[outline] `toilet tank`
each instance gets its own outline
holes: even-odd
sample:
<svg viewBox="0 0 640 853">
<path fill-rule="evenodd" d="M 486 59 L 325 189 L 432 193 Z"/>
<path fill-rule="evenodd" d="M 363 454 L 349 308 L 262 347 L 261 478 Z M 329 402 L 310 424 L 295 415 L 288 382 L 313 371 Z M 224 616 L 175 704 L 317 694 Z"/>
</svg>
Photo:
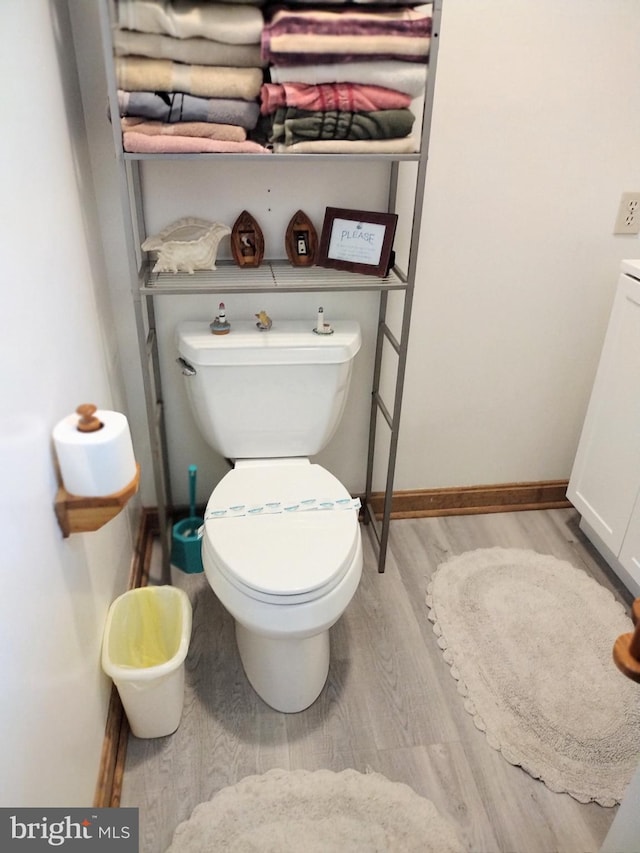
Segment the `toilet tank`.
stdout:
<svg viewBox="0 0 640 853">
<path fill-rule="evenodd" d="M 332 437 L 344 411 L 351 377 L 353 360 L 361 345 L 360 327 L 356 321 L 338 321 L 332 324 L 333 334 L 316 335 L 313 320 L 297 321 L 274 321 L 270 331 L 259 331 L 254 321 L 234 321 L 230 333 L 223 335 L 212 335 L 207 322 L 184 321 L 176 328 L 177 350 L 186 364 L 183 370 L 188 398 L 196 421 L 206 441 L 222 455 L 231 459 L 310 456 L 319 452 Z"/>
</svg>

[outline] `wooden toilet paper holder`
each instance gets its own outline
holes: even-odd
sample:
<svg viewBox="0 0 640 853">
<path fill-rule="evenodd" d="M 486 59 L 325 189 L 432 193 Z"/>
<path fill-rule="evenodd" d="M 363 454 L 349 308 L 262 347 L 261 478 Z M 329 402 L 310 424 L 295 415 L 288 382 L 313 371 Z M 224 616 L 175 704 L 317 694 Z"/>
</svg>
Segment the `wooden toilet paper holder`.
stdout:
<svg viewBox="0 0 640 853">
<path fill-rule="evenodd" d="M 61 485 L 58 491 L 55 502 L 55 511 L 64 539 L 73 533 L 90 532 L 98 530 L 118 514 L 138 490 L 140 477 L 140 465 L 136 464 L 136 476 L 127 486 L 120 491 L 103 497 L 81 497 L 70 494 Z"/>
</svg>

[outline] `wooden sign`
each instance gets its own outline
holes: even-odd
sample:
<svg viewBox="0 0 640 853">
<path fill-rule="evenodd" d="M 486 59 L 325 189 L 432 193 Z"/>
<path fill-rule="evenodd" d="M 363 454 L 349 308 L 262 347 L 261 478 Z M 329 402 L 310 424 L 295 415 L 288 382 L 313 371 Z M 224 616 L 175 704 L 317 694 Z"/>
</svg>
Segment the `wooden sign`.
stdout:
<svg viewBox="0 0 640 853">
<path fill-rule="evenodd" d="M 364 211 L 326 207 L 319 251 L 319 266 L 384 277 L 388 274 L 391 260 L 392 247 L 398 218 L 396 214 Z"/>
</svg>

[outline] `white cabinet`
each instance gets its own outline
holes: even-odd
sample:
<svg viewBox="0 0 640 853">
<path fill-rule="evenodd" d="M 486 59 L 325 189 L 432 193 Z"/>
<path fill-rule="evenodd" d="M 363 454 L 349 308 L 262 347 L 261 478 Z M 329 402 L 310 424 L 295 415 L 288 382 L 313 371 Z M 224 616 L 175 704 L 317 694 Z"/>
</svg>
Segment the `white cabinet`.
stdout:
<svg viewBox="0 0 640 853">
<path fill-rule="evenodd" d="M 640 596 L 640 497 L 638 497 L 634 506 L 626 533 L 619 556 L 619 561 L 621 566 L 630 577 L 634 583 L 630 586 L 628 579 L 622 578 L 636 596 Z"/>
<path fill-rule="evenodd" d="M 640 296 L 640 261 L 625 261 L 623 265 L 592 393 L 569 484 L 567 495 L 582 516 L 582 528 L 634 594 L 640 595 Z"/>
</svg>

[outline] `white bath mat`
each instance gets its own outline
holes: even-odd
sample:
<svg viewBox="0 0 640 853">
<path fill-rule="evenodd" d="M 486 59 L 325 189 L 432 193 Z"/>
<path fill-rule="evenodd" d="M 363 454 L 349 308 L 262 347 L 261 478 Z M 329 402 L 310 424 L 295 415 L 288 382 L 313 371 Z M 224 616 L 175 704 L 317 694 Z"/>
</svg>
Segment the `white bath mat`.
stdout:
<svg viewBox="0 0 640 853">
<path fill-rule="evenodd" d="M 418 795 L 407 785 L 395 783 L 376 773 L 363 774 L 351 769 L 336 773 L 326 770 L 312 772 L 303 770 L 289 771 L 274 769 L 260 776 L 250 776 L 216 794 L 210 801 L 196 806 L 189 820 L 177 827 L 168 853 L 210 853 L 215 850 L 230 853 L 393 853 L 462 853 L 465 849 L 450 824 L 441 817 L 432 803 Z"/>
<path fill-rule="evenodd" d="M 620 673 L 612 661 L 612 648 L 618 635 L 633 630 L 633 625 L 611 593 L 583 571 L 553 557 L 526 550 L 494 548 L 469 551 L 439 566 L 432 579 L 427 595 L 428 615 L 467 709 L 492 746 L 501 751 L 505 759 L 543 781 L 552 791 L 569 793 L 581 802 L 595 801 L 609 807 L 619 802 L 640 760 L 640 688 Z"/>
</svg>

